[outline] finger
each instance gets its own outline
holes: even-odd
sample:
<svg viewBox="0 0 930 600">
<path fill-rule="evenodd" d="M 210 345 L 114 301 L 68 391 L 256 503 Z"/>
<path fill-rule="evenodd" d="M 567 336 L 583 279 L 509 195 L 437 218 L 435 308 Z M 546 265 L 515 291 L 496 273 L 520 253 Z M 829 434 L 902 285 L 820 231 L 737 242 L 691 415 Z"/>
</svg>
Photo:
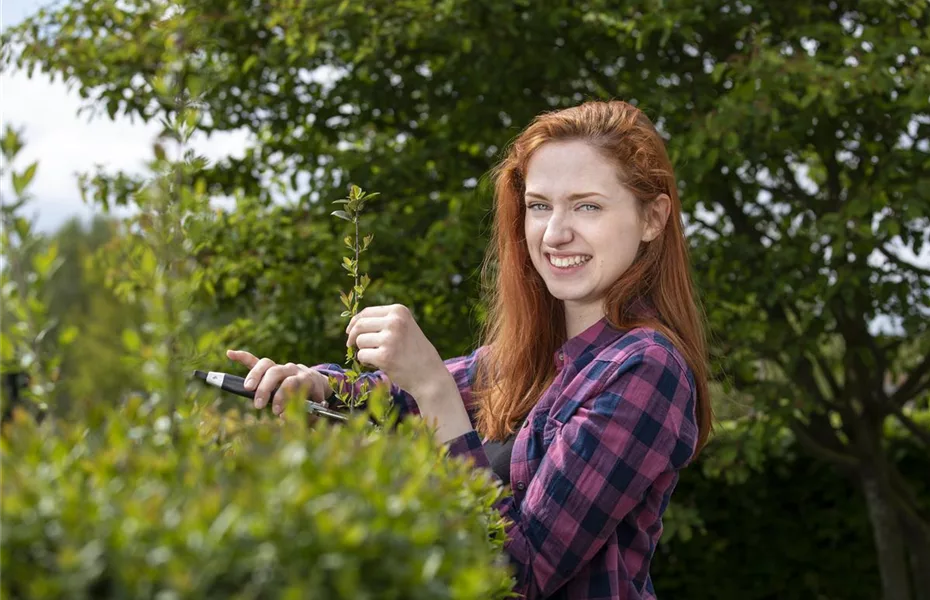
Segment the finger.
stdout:
<svg viewBox="0 0 930 600">
<path fill-rule="evenodd" d="M 365 365 L 378 369 L 384 369 L 384 354 L 382 348 L 367 348 L 359 350 L 356 356 L 357 360 L 364 365 Z"/>
<path fill-rule="evenodd" d="M 247 375 L 243 384 L 246 390 L 255 390 L 258 384 L 261 380 L 268 369 L 276 365 L 275 362 L 268 358 L 262 358 L 253 365 Z"/>
<path fill-rule="evenodd" d="M 228 358 L 237 362 L 250 369 L 260 360 L 254 355 L 249 352 L 245 351 L 228 349 L 226 353 Z"/>
<path fill-rule="evenodd" d="M 385 332 L 389 327 L 392 317 L 388 315 L 380 317 L 370 317 L 358 320 L 350 331 L 347 340 L 347 347 L 357 345 L 357 336 L 367 333 L 372 333 Z"/>
<path fill-rule="evenodd" d="M 267 369 L 261 379 L 256 389 L 253 403 L 256 409 L 262 409 L 267 403 L 275 389 L 289 376 L 298 374 L 300 372 L 292 362 L 285 365 L 275 365 Z"/>
<path fill-rule="evenodd" d="M 272 401 L 272 412 L 276 415 L 283 414 L 286 403 L 290 398 L 295 397 L 303 399 L 308 395 L 311 385 L 309 378 L 303 372 L 286 377 L 282 382 Z"/>
<path fill-rule="evenodd" d="M 326 375 L 317 370 L 298 363 L 297 367 L 306 375 L 312 386 L 309 392 L 308 398 L 315 401 L 323 404 L 329 406 L 328 398 L 333 394 L 333 390 Z"/>
<path fill-rule="evenodd" d="M 388 336 L 388 332 L 382 330 L 380 331 L 369 333 L 362 333 L 355 338 L 355 345 L 359 350 L 366 349 L 375 349 L 384 345 Z"/>
<path fill-rule="evenodd" d="M 380 317 L 388 315 L 391 310 L 391 306 L 373 306 L 365 308 L 352 317 L 346 329 L 347 334 L 351 327 L 360 319 L 372 317 Z"/>
</svg>

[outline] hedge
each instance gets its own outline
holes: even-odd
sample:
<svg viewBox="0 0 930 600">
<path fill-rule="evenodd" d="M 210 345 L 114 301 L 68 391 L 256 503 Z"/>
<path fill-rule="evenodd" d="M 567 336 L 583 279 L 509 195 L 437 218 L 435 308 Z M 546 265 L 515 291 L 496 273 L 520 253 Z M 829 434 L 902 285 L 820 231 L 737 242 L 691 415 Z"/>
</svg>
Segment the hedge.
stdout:
<svg viewBox="0 0 930 600">
<path fill-rule="evenodd" d="M 362 416 L 348 425 L 305 426 L 297 412 L 284 421 L 205 406 L 170 420 L 136 399 L 123 407 L 68 421 L 52 417 L 38 424 L 23 411 L 4 426 L 2 441 L 2 598 L 59 598 L 488 598 L 507 598 L 512 580 L 503 551 L 504 523 L 492 506 L 506 491 L 462 461 L 446 456 L 417 420 L 404 421 L 396 430 L 372 431 Z M 698 462 L 683 473 L 665 521 L 666 531 L 653 559 L 652 575 L 659 598 L 867 600 L 881 595 L 867 511 L 854 484 L 824 464 L 803 457 L 784 433 L 741 424 L 715 439 Z M 896 439 L 893 457 L 930 506 L 930 458 L 918 447 Z"/>
<path fill-rule="evenodd" d="M 502 551 L 504 523 L 492 505 L 506 491 L 461 460 L 447 456 L 418 422 L 406 421 L 393 431 L 372 431 L 363 416 L 346 425 L 329 424 L 307 427 L 298 413 L 285 420 L 201 408 L 174 419 L 154 413 L 138 399 L 120 409 L 73 421 L 49 418 L 38 424 L 22 410 L 4 426 L 2 441 L 2 597 L 7 598 L 169 598 L 482 599 L 507 597 L 513 583 Z"/>
</svg>

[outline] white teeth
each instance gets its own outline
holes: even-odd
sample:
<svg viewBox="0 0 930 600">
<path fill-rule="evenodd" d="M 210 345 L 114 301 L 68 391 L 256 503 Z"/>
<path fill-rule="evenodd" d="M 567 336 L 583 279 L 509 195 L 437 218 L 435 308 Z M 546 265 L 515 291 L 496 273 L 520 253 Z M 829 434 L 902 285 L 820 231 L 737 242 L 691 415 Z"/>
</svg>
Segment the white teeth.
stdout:
<svg viewBox="0 0 930 600">
<path fill-rule="evenodd" d="M 549 255 L 550 262 L 555 266 L 565 268 L 582 264 L 588 261 L 592 257 L 588 256 L 578 255 L 570 257 L 557 257 Z"/>
</svg>

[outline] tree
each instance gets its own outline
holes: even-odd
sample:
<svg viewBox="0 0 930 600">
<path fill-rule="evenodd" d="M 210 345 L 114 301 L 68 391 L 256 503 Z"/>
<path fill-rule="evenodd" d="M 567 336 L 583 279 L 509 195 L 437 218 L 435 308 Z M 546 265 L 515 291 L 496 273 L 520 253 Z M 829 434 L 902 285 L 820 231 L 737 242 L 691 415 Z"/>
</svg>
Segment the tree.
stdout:
<svg viewBox="0 0 930 600">
<path fill-rule="evenodd" d="M 907 258 L 925 248 L 930 210 L 927 99 L 930 86 L 930 9 L 926 0 L 834 0 L 828 3 L 707 0 L 556 1 L 544 3 L 463 0 L 353 3 L 327 0 L 251 3 L 187 0 L 169 6 L 145 0 L 76 2 L 40 14 L 7 33 L 4 63 L 68 74 L 94 106 L 153 120 L 170 110 L 136 77 L 158 70 L 167 24 L 182 18 L 194 38 L 211 41 L 194 54 L 205 73 L 209 131 L 248 127 L 257 138 L 243 158 L 221 161 L 207 175 L 213 193 L 241 194 L 240 213 L 226 214 L 200 247 L 200 261 L 234 284 L 217 295 L 217 314 L 256 314 L 260 331 L 295 332 L 281 343 L 260 339 L 263 349 L 310 355 L 337 348 L 341 332 L 333 315 L 340 267 L 317 252 L 335 236 L 327 201 L 343 196 L 346 182 L 355 182 L 383 193 L 364 228 L 394 246 L 372 256 L 371 276 L 389 284 L 372 288 L 369 298 L 404 300 L 423 318 L 425 331 L 444 354 L 463 351 L 472 339 L 471 315 L 480 316 L 476 272 L 483 254 L 489 195 L 484 176 L 510 138 L 538 112 L 595 98 L 619 97 L 641 105 L 668 137 L 692 233 L 696 277 L 711 321 L 718 369 L 724 379 L 787 423 L 811 452 L 854 477 L 868 503 L 886 600 L 930 596 L 930 580 L 919 564 L 930 564 L 930 517 L 886 455 L 885 429 L 900 426 L 926 445 L 930 436 L 915 414 L 926 407 L 930 387 L 928 270 Z M 289 179 L 296 206 L 274 207 L 262 182 L 269 174 Z M 882 316 L 896 325 L 892 329 L 875 327 Z"/>
<path fill-rule="evenodd" d="M 106 271 L 95 257 L 120 243 L 120 224 L 98 215 L 86 225 L 75 219 L 69 221 L 50 237 L 57 244 L 62 261 L 61 267 L 49 280 L 49 314 L 63 327 L 73 326 L 78 333 L 71 345 L 63 351 L 59 384 L 51 401 L 60 413 L 73 409 L 85 414 L 91 404 L 107 401 L 115 402 L 129 391 L 143 389 L 137 366 L 124 360 L 125 350 L 120 343 L 125 329 L 141 330 L 145 319 L 139 308 L 121 300 L 106 283 Z"/>
</svg>

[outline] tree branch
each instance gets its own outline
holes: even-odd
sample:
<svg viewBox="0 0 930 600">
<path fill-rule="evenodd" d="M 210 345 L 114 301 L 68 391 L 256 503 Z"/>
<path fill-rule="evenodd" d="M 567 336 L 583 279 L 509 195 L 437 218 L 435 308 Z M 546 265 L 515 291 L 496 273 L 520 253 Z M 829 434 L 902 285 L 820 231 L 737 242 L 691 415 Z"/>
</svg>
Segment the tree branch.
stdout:
<svg viewBox="0 0 930 600">
<path fill-rule="evenodd" d="M 856 457 L 833 450 L 822 445 L 806 432 L 804 424 L 795 418 L 791 417 L 788 424 L 801 446 L 814 456 L 833 464 L 845 470 L 852 470 L 859 467 L 860 462 Z"/>
<path fill-rule="evenodd" d="M 721 237 L 724 237 L 724 234 L 721 229 L 706 221 L 702 218 L 694 214 L 688 216 L 689 218 L 695 221 L 707 229 Z"/>
<path fill-rule="evenodd" d="M 843 396 L 844 390 L 839 385 L 829 366 L 822 355 L 818 353 L 814 355 L 814 359 L 816 362 L 833 395 L 834 400 L 839 400 Z"/>
<path fill-rule="evenodd" d="M 911 418 L 904 414 L 900 406 L 893 402 L 890 398 L 886 398 L 886 402 L 892 412 L 899 421 L 903 425 L 922 443 L 930 450 L 930 431 L 924 430 Z"/>
<path fill-rule="evenodd" d="M 902 405 L 930 386 L 930 378 L 925 378 L 930 371 L 930 355 L 926 355 L 922 361 L 909 375 L 907 379 L 892 395 L 890 400 L 898 406 Z"/>
<path fill-rule="evenodd" d="M 810 357 L 805 352 L 800 352 L 790 371 L 810 392 L 811 396 L 820 404 L 826 408 L 838 412 L 846 420 L 854 417 L 842 403 L 837 401 L 842 395 L 842 390 L 830 374 L 831 382 L 830 387 L 835 396 L 831 399 L 827 397 L 820 388 L 814 375 L 814 365 Z M 790 327 L 788 312 L 783 304 L 777 304 L 768 310 L 769 318 L 774 321 L 782 323 L 785 327 Z M 773 355 L 771 358 L 782 365 L 782 369 L 789 372 L 785 365 Z"/>
<path fill-rule="evenodd" d="M 888 249 L 886 244 L 884 243 L 877 247 L 877 248 L 887 259 L 896 265 L 904 269 L 910 270 L 922 276 L 930 276 L 930 269 L 924 268 L 920 266 L 912 264 L 904 260 Z"/>
</svg>

